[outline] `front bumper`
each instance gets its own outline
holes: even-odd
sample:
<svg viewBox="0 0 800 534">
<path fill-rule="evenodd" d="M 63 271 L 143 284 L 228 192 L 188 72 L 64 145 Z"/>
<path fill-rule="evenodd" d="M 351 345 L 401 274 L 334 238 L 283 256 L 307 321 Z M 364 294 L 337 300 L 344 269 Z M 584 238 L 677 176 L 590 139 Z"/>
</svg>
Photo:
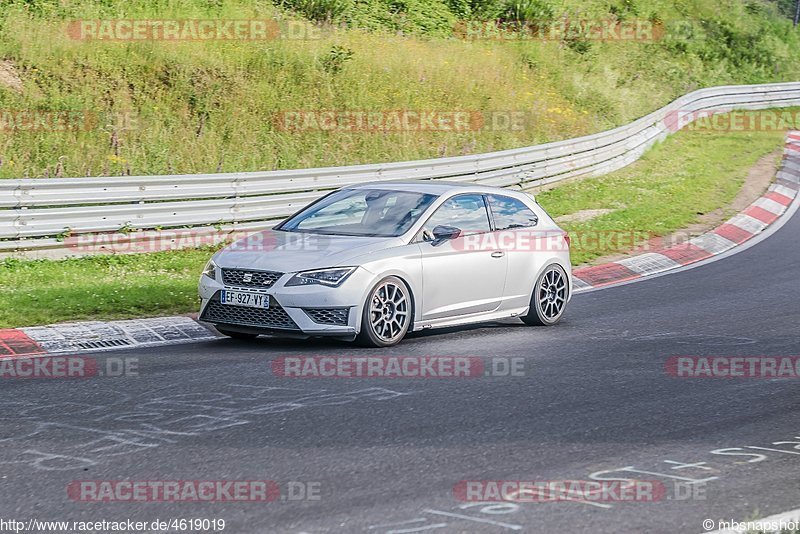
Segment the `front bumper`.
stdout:
<svg viewBox="0 0 800 534">
<path fill-rule="evenodd" d="M 321 285 L 297 286 L 286 287 L 285 283 L 291 278 L 293 273 L 285 273 L 267 289 L 225 285 L 221 279 L 219 267 L 214 280 L 202 275 L 198 286 L 201 302 L 200 321 L 231 331 L 250 333 L 285 335 L 295 337 L 329 336 L 351 339 L 358 335 L 363 303 L 373 275 L 362 268 L 357 268 L 338 288 Z M 270 295 L 270 308 L 260 309 L 220 303 L 220 292 L 224 289 L 251 292 Z"/>
</svg>

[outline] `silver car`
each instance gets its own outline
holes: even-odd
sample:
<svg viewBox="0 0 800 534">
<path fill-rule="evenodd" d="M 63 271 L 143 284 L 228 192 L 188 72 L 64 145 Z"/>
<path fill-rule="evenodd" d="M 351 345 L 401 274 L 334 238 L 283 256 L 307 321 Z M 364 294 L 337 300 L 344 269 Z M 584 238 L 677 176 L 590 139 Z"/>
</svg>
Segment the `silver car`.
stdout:
<svg viewBox="0 0 800 534">
<path fill-rule="evenodd" d="M 377 182 L 338 189 L 313 203 L 270 230 L 252 234 L 215 253 L 200 276 L 199 291 L 202 300 L 200 320 L 214 325 L 224 335 L 247 339 L 262 334 L 298 336 L 330 336 L 357 341 L 365 346 L 386 347 L 398 343 L 408 332 L 517 317 L 529 325 L 552 325 L 559 321 L 571 296 L 572 286 L 568 237 L 527 193 L 493 187 L 438 181 Z"/>
</svg>

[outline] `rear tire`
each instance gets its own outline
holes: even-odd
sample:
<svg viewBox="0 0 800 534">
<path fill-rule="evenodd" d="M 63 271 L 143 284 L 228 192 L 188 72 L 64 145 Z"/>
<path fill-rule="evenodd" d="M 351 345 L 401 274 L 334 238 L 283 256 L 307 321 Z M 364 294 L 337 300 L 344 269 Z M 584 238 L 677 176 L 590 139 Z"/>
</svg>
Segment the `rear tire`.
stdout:
<svg viewBox="0 0 800 534">
<path fill-rule="evenodd" d="M 362 346 L 379 348 L 393 346 L 400 342 L 407 333 L 412 320 L 412 306 L 410 290 L 402 280 L 394 276 L 390 276 L 377 283 L 369 293 L 362 312 L 361 330 L 355 341 Z"/>
<path fill-rule="evenodd" d="M 533 326 L 550 326 L 556 324 L 561 318 L 566 307 L 569 288 L 567 275 L 564 269 L 556 264 L 550 264 L 541 274 L 537 280 L 531 298 L 529 312 L 520 318 L 525 324 Z"/>
<path fill-rule="evenodd" d="M 247 340 L 251 340 L 256 338 L 259 334 L 237 332 L 224 329 L 223 328 L 215 327 L 218 332 L 225 336 L 236 339 Z"/>
</svg>

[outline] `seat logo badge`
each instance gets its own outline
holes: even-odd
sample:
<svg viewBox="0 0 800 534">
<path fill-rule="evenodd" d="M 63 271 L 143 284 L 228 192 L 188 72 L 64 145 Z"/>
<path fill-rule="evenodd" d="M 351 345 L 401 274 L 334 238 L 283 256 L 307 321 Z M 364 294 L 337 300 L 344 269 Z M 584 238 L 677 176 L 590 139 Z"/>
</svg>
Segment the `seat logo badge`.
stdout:
<svg viewBox="0 0 800 534">
<path fill-rule="evenodd" d="M 242 281 L 248 283 L 252 281 L 252 273 L 245 273 L 243 276 L 243 277 Z"/>
</svg>

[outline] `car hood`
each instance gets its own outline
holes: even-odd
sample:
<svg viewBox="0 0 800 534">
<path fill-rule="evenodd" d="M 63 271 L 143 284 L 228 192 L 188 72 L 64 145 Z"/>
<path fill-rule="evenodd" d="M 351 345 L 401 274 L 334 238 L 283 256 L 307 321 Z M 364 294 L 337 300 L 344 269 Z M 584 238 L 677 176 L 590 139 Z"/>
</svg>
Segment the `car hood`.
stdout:
<svg viewBox="0 0 800 534">
<path fill-rule="evenodd" d="M 264 230 L 250 235 L 232 244 L 218 252 L 213 258 L 218 267 L 289 272 L 348 265 L 351 259 L 373 252 L 401 245 L 403 240 L 398 237 L 364 237 L 338 236 L 270 230 Z"/>
</svg>

